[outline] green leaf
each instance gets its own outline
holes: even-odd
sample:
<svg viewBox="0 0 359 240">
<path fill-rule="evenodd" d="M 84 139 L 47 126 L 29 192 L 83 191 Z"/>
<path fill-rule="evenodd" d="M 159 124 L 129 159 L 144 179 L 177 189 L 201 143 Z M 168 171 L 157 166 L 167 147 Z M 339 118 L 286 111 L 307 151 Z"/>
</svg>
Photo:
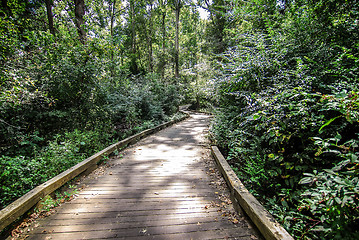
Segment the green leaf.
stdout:
<svg viewBox="0 0 359 240">
<path fill-rule="evenodd" d="M 261 117 L 259 116 L 261 115 L 256 114 L 254 115 L 253 116 L 253 120 L 255 120 Z"/>
<path fill-rule="evenodd" d="M 308 177 L 304 177 L 306 178 L 301 179 L 299 183 L 300 184 L 307 184 L 312 183 L 313 179 L 312 181 L 312 178 Z"/>
<path fill-rule="evenodd" d="M 321 133 L 323 128 L 327 126 L 335 120 L 340 117 L 342 117 L 342 115 L 338 116 L 329 120 L 323 125 L 321 127 L 319 130 L 319 133 Z"/>
</svg>

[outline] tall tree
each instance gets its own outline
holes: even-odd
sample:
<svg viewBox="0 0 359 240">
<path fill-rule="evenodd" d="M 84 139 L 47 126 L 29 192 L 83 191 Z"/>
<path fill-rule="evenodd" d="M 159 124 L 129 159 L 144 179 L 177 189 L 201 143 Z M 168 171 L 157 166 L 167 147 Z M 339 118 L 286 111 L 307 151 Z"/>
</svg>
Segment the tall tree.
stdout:
<svg viewBox="0 0 359 240">
<path fill-rule="evenodd" d="M 116 0 L 112 0 L 114 1 L 110 1 L 109 5 L 110 19 L 110 28 L 111 46 L 111 54 L 110 52 L 111 59 L 111 63 L 115 62 L 114 61 L 114 48 L 113 50 L 114 44 L 114 29 L 116 18 L 116 13 L 117 15 L 116 8 Z M 111 76 L 114 77 L 114 70 L 112 66 L 110 72 L 111 72 Z"/>
<path fill-rule="evenodd" d="M 110 32 L 112 39 L 114 35 L 114 27 L 116 19 L 116 0 L 112 0 L 114 1 L 110 1 L 109 7 L 110 9 Z"/>
<path fill-rule="evenodd" d="M 209 9 L 210 9 L 210 14 L 211 24 L 209 28 L 208 40 L 212 46 L 212 49 L 213 53 L 218 54 L 223 53 L 226 49 L 226 44 L 224 40 L 224 35 L 225 35 L 224 31 L 227 23 L 225 16 L 227 8 L 227 1 L 225 0 L 214 0 L 212 4 Z"/>
<path fill-rule="evenodd" d="M 135 16 L 136 18 L 135 7 L 135 2 L 134 0 L 130 0 L 129 3 L 129 18 L 131 26 L 131 56 L 130 70 L 132 73 L 137 74 L 138 72 L 138 68 L 136 60 L 136 52 L 137 54 L 136 47 L 136 23 Z"/>
<path fill-rule="evenodd" d="M 153 0 L 149 0 L 148 3 L 149 8 L 148 22 L 148 31 L 147 35 L 148 51 L 149 70 L 149 72 L 153 72 L 153 51 L 152 47 L 153 37 L 153 22 L 152 18 L 153 6 Z"/>
<path fill-rule="evenodd" d="M 161 27 L 162 38 L 161 39 L 161 53 L 159 57 L 159 65 L 158 67 L 159 71 L 161 74 L 162 79 L 164 78 L 166 62 L 166 57 L 165 59 L 166 53 L 166 27 L 167 5 L 167 1 L 165 0 L 159 0 L 159 11 Z"/>
<path fill-rule="evenodd" d="M 47 15 L 48 23 L 49 30 L 51 34 L 55 35 L 55 31 L 53 18 L 53 14 L 52 10 L 53 2 L 52 0 L 45 0 L 46 6 Z"/>
<path fill-rule="evenodd" d="M 84 29 L 84 21 L 85 9 L 85 5 L 84 0 L 74 0 L 75 6 L 75 23 L 78 33 L 80 41 L 84 44 L 86 40 L 86 33 Z"/>
<path fill-rule="evenodd" d="M 175 13 L 175 32 L 176 30 L 175 37 L 175 54 L 174 58 L 175 66 L 175 78 L 179 78 L 179 30 L 180 12 L 182 7 L 182 3 L 183 4 L 181 0 L 173 0 L 172 3 Z"/>
</svg>

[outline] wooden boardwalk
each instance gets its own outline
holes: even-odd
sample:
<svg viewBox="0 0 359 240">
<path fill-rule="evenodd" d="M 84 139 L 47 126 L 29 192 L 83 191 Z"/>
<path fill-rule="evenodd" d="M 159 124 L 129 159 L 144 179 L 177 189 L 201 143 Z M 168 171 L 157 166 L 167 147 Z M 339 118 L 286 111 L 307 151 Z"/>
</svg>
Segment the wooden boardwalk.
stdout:
<svg viewBox="0 0 359 240">
<path fill-rule="evenodd" d="M 27 239 L 173 239 L 258 239 L 259 237 L 249 225 L 243 216 L 236 215 L 229 199 L 228 191 L 217 173 L 207 145 L 207 141 L 204 135 L 208 128 L 209 116 L 194 113 L 191 118 L 178 124 L 146 138 L 126 150 L 118 156 L 110 159 L 107 168 L 98 170 L 88 176 L 81 184 L 83 188 L 75 199 L 56 208 L 56 213 L 44 219 L 38 221 L 33 230 L 27 233 Z"/>
</svg>

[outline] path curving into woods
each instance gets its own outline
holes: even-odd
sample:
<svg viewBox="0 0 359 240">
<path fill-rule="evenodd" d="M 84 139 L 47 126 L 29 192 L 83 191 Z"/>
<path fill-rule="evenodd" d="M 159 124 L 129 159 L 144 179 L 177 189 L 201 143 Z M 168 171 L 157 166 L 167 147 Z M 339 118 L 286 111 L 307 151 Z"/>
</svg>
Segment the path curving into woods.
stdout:
<svg viewBox="0 0 359 240">
<path fill-rule="evenodd" d="M 89 175 L 78 184 L 82 188 L 75 199 L 56 208 L 56 212 L 48 217 L 37 221 L 28 233 L 27 239 L 172 239 L 261 239 L 243 216 L 239 216 L 235 211 L 230 201 L 228 191 L 223 180 L 215 168 L 206 137 L 210 116 L 202 114 L 191 114 L 190 118 L 169 128 L 163 130 L 140 141 L 109 160 L 106 167 L 101 167 Z"/>
</svg>

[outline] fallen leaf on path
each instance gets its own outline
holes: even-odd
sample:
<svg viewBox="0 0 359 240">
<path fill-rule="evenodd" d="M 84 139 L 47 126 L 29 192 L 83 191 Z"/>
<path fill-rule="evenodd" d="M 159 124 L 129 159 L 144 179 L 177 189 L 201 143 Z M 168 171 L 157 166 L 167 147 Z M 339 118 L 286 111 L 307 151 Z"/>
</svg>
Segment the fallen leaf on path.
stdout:
<svg viewBox="0 0 359 240">
<path fill-rule="evenodd" d="M 239 220 L 235 218 L 230 220 L 232 221 L 231 222 L 235 224 L 238 224 L 239 222 Z"/>
</svg>

